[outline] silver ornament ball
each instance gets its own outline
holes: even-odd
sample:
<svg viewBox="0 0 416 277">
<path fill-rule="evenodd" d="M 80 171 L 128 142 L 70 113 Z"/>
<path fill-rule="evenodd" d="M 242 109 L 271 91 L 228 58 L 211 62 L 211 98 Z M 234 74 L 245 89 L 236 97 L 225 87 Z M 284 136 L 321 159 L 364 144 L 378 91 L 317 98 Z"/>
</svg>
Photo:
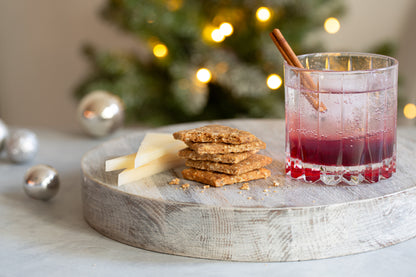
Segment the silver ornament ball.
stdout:
<svg viewBox="0 0 416 277">
<path fill-rule="evenodd" d="M 44 164 L 40 164 L 32 167 L 28 169 L 24 177 L 24 190 L 28 196 L 35 199 L 47 201 L 56 195 L 58 191 L 59 187 L 59 181 L 58 172 L 52 167 Z"/>
<path fill-rule="evenodd" d="M 0 153 L 3 149 L 5 144 L 5 142 L 8 136 L 9 132 L 7 127 L 1 119 L 0 120 Z"/>
<path fill-rule="evenodd" d="M 18 129 L 10 132 L 5 144 L 6 149 L 8 157 L 12 162 L 19 163 L 23 163 L 32 160 L 35 156 L 38 150 L 38 143 L 37 136 L 32 131 L 25 129 Z"/>
<path fill-rule="evenodd" d="M 81 101 L 78 107 L 77 116 L 78 114 L 78 119 L 84 131 L 88 134 L 95 137 L 101 137 L 109 135 L 121 127 L 124 121 L 124 105 L 121 99 L 117 96 L 105 91 L 94 91 L 85 96 Z"/>
</svg>

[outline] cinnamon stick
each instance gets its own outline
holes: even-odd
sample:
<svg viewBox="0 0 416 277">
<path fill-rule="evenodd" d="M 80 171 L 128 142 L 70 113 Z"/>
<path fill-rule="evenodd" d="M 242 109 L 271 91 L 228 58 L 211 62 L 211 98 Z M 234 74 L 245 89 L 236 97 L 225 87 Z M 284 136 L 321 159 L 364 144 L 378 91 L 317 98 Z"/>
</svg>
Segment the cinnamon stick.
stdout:
<svg viewBox="0 0 416 277">
<path fill-rule="evenodd" d="M 279 29 L 275 29 L 269 34 L 282 56 L 289 65 L 300 68 L 304 68 L 294 52 L 283 36 Z M 304 94 L 309 102 L 317 111 L 321 112 L 325 112 L 327 109 L 325 105 L 321 101 L 320 103 L 317 95 L 308 91 L 301 92 Z M 308 74 L 304 74 L 302 80 L 302 81 L 306 87 L 312 90 L 316 90 L 316 86 L 313 80 Z"/>
</svg>

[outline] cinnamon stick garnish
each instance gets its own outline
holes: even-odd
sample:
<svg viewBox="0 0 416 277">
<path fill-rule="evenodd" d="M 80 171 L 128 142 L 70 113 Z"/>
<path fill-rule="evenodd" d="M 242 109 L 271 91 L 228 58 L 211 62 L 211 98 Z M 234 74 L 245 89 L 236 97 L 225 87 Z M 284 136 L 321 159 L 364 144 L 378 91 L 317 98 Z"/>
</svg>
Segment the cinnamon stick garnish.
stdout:
<svg viewBox="0 0 416 277">
<path fill-rule="evenodd" d="M 289 65 L 300 68 L 304 68 L 294 52 L 283 36 L 279 29 L 274 29 L 270 34 L 273 41 L 277 47 L 282 56 Z M 321 101 L 320 103 L 317 95 L 308 91 L 304 91 L 302 92 L 310 103 L 317 111 L 321 112 L 325 112 L 327 109 L 325 105 Z M 316 86 L 313 80 L 308 74 L 304 74 L 302 80 L 304 86 L 312 90 L 316 90 Z"/>
</svg>

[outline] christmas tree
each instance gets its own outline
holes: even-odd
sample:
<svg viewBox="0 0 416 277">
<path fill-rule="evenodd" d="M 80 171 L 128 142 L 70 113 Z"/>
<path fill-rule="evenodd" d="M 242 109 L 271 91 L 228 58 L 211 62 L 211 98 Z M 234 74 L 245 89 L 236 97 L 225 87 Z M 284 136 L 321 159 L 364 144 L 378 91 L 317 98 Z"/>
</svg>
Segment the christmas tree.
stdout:
<svg viewBox="0 0 416 277">
<path fill-rule="evenodd" d="M 280 85 L 283 68 L 283 61 L 269 36 L 270 31 L 274 28 L 280 29 L 296 53 L 323 51 L 322 45 L 306 45 L 306 39 L 308 34 L 322 27 L 326 18 L 340 15 L 343 10 L 342 2 L 335 0 L 249 1 L 225 0 L 155 0 L 151 1 L 131 0 L 109 0 L 101 12 L 103 17 L 148 45 L 148 51 L 153 53 L 153 59 L 147 60 L 134 53 L 121 53 L 100 50 L 90 45 L 85 47 L 85 52 L 93 68 L 91 75 L 86 78 L 76 91 L 76 96 L 80 98 L 93 90 L 105 90 L 120 96 L 125 104 L 127 121 L 131 122 L 138 121 L 157 125 L 189 121 L 244 117 L 284 117 L 284 91 Z"/>
</svg>

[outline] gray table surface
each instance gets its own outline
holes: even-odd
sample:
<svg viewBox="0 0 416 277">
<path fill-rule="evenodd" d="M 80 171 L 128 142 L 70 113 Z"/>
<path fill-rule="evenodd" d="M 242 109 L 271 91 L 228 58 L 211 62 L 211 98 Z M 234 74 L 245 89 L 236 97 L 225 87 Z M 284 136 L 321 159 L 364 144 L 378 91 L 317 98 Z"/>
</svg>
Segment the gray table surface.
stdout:
<svg viewBox="0 0 416 277">
<path fill-rule="evenodd" d="M 109 137 L 101 139 L 92 139 L 80 133 L 70 133 L 37 128 L 32 130 L 38 135 L 40 146 L 38 154 L 33 161 L 22 165 L 10 164 L 3 153 L 0 157 L 0 276 L 159 276 L 272 276 L 416 276 L 416 268 L 414 264 L 416 257 L 416 238 L 380 250 L 349 256 L 320 260 L 278 263 L 250 263 L 215 261 L 176 256 L 151 252 L 122 244 L 105 237 L 93 230 L 83 219 L 81 197 L 81 177 L 80 160 L 85 152 L 107 140 L 137 131 L 140 129 L 124 129 Z M 61 187 L 56 197 L 47 203 L 28 198 L 23 191 L 23 175 L 28 168 L 39 163 L 50 164 L 58 170 L 61 182 Z M 416 129 L 402 130 L 416 134 Z"/>
</svg>

